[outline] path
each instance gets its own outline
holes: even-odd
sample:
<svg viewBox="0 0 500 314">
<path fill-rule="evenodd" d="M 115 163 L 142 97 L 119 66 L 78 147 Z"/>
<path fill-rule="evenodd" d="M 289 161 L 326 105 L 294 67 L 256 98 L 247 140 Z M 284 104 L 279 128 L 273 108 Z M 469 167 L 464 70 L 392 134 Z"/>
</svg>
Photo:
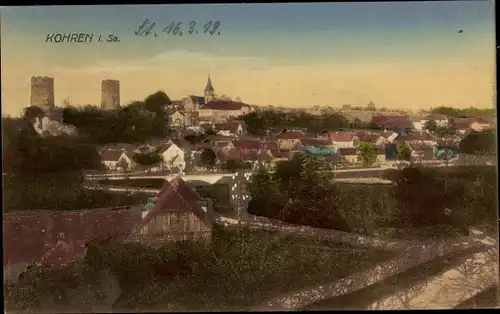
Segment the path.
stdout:
<svg viewBox="0 0 500 314">
<path fill-rule="evenodd" d="M 436 243 L 424 245 L 412 245 L 405 249 L 402 254 L 392 260 L 380 263 L 372 268 L 367 270 L 354 273 L 339 280 L 329 283 L 309 287 L 274 298 L 251 310 L 258 311 L 278 311 L 297 310 L 318 302 L 327 299 L 354 292 L 393 276 L 436 258 L 443 257 L 464 250 L 484 246 L 483 242 L 468 238 L 466 239 L 442 240 Z"/>
</svg>

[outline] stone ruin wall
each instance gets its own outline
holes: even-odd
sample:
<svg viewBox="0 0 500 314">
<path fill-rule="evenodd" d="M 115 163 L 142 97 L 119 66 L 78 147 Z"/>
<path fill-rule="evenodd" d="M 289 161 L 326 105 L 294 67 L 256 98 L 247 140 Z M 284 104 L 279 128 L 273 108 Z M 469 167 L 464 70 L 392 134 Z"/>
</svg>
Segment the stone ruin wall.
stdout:
<svg viewBox="0 0 500 314">
<path fill-rule="evenodd" d="M 31 106 L 37 106 L 41 108 L 46 112 L 50 112 L 55 108 L 54 95 L 54 78 L 45 76 L 37 76 L 31 78 Z"/>
<path fill-rule="evenodd" d="M 120 82 L 117 80 L 102 80 L 102 89 L 101 108 L 107 110 L 111 110 L 115 109 L 120 108 Z"/>
</svg>

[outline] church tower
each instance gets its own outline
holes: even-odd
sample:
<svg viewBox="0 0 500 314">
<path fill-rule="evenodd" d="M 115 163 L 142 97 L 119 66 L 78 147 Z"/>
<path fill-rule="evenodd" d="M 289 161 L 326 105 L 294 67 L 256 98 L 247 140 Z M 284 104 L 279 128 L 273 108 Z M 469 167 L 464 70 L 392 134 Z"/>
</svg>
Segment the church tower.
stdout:
<svg viewBox="0 0 500 314">
<path fill-rule="evenodd" d="M 204 92 L 204 97 L 205 103 L 215 100 L 215 95 L 213 86 L 211 81 L 210 74 L 208 75 L 208 79 Z"/>
</svg>

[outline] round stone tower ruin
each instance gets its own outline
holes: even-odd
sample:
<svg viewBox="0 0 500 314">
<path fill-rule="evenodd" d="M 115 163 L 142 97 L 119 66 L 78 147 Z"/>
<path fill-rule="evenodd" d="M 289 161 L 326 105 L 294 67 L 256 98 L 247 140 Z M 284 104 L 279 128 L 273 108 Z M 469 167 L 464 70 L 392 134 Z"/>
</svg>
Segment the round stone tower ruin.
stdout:
<svg viewBox="0 0 500 314">
<path fill-rule="evenodd" d="M 102 80 L 102 89 L 101 108 L 104 110 L 112 110 L 120 108 L 120 82 L 117 80 Z"/>
<path fill-rule="evenodd" d="M 45 76 L 37 76 L 31 78 L 31 106 L 38 106 L 47 113 L 52 111 L 55 109 L 54 96 L 54 78 Z"/>
</svg>

